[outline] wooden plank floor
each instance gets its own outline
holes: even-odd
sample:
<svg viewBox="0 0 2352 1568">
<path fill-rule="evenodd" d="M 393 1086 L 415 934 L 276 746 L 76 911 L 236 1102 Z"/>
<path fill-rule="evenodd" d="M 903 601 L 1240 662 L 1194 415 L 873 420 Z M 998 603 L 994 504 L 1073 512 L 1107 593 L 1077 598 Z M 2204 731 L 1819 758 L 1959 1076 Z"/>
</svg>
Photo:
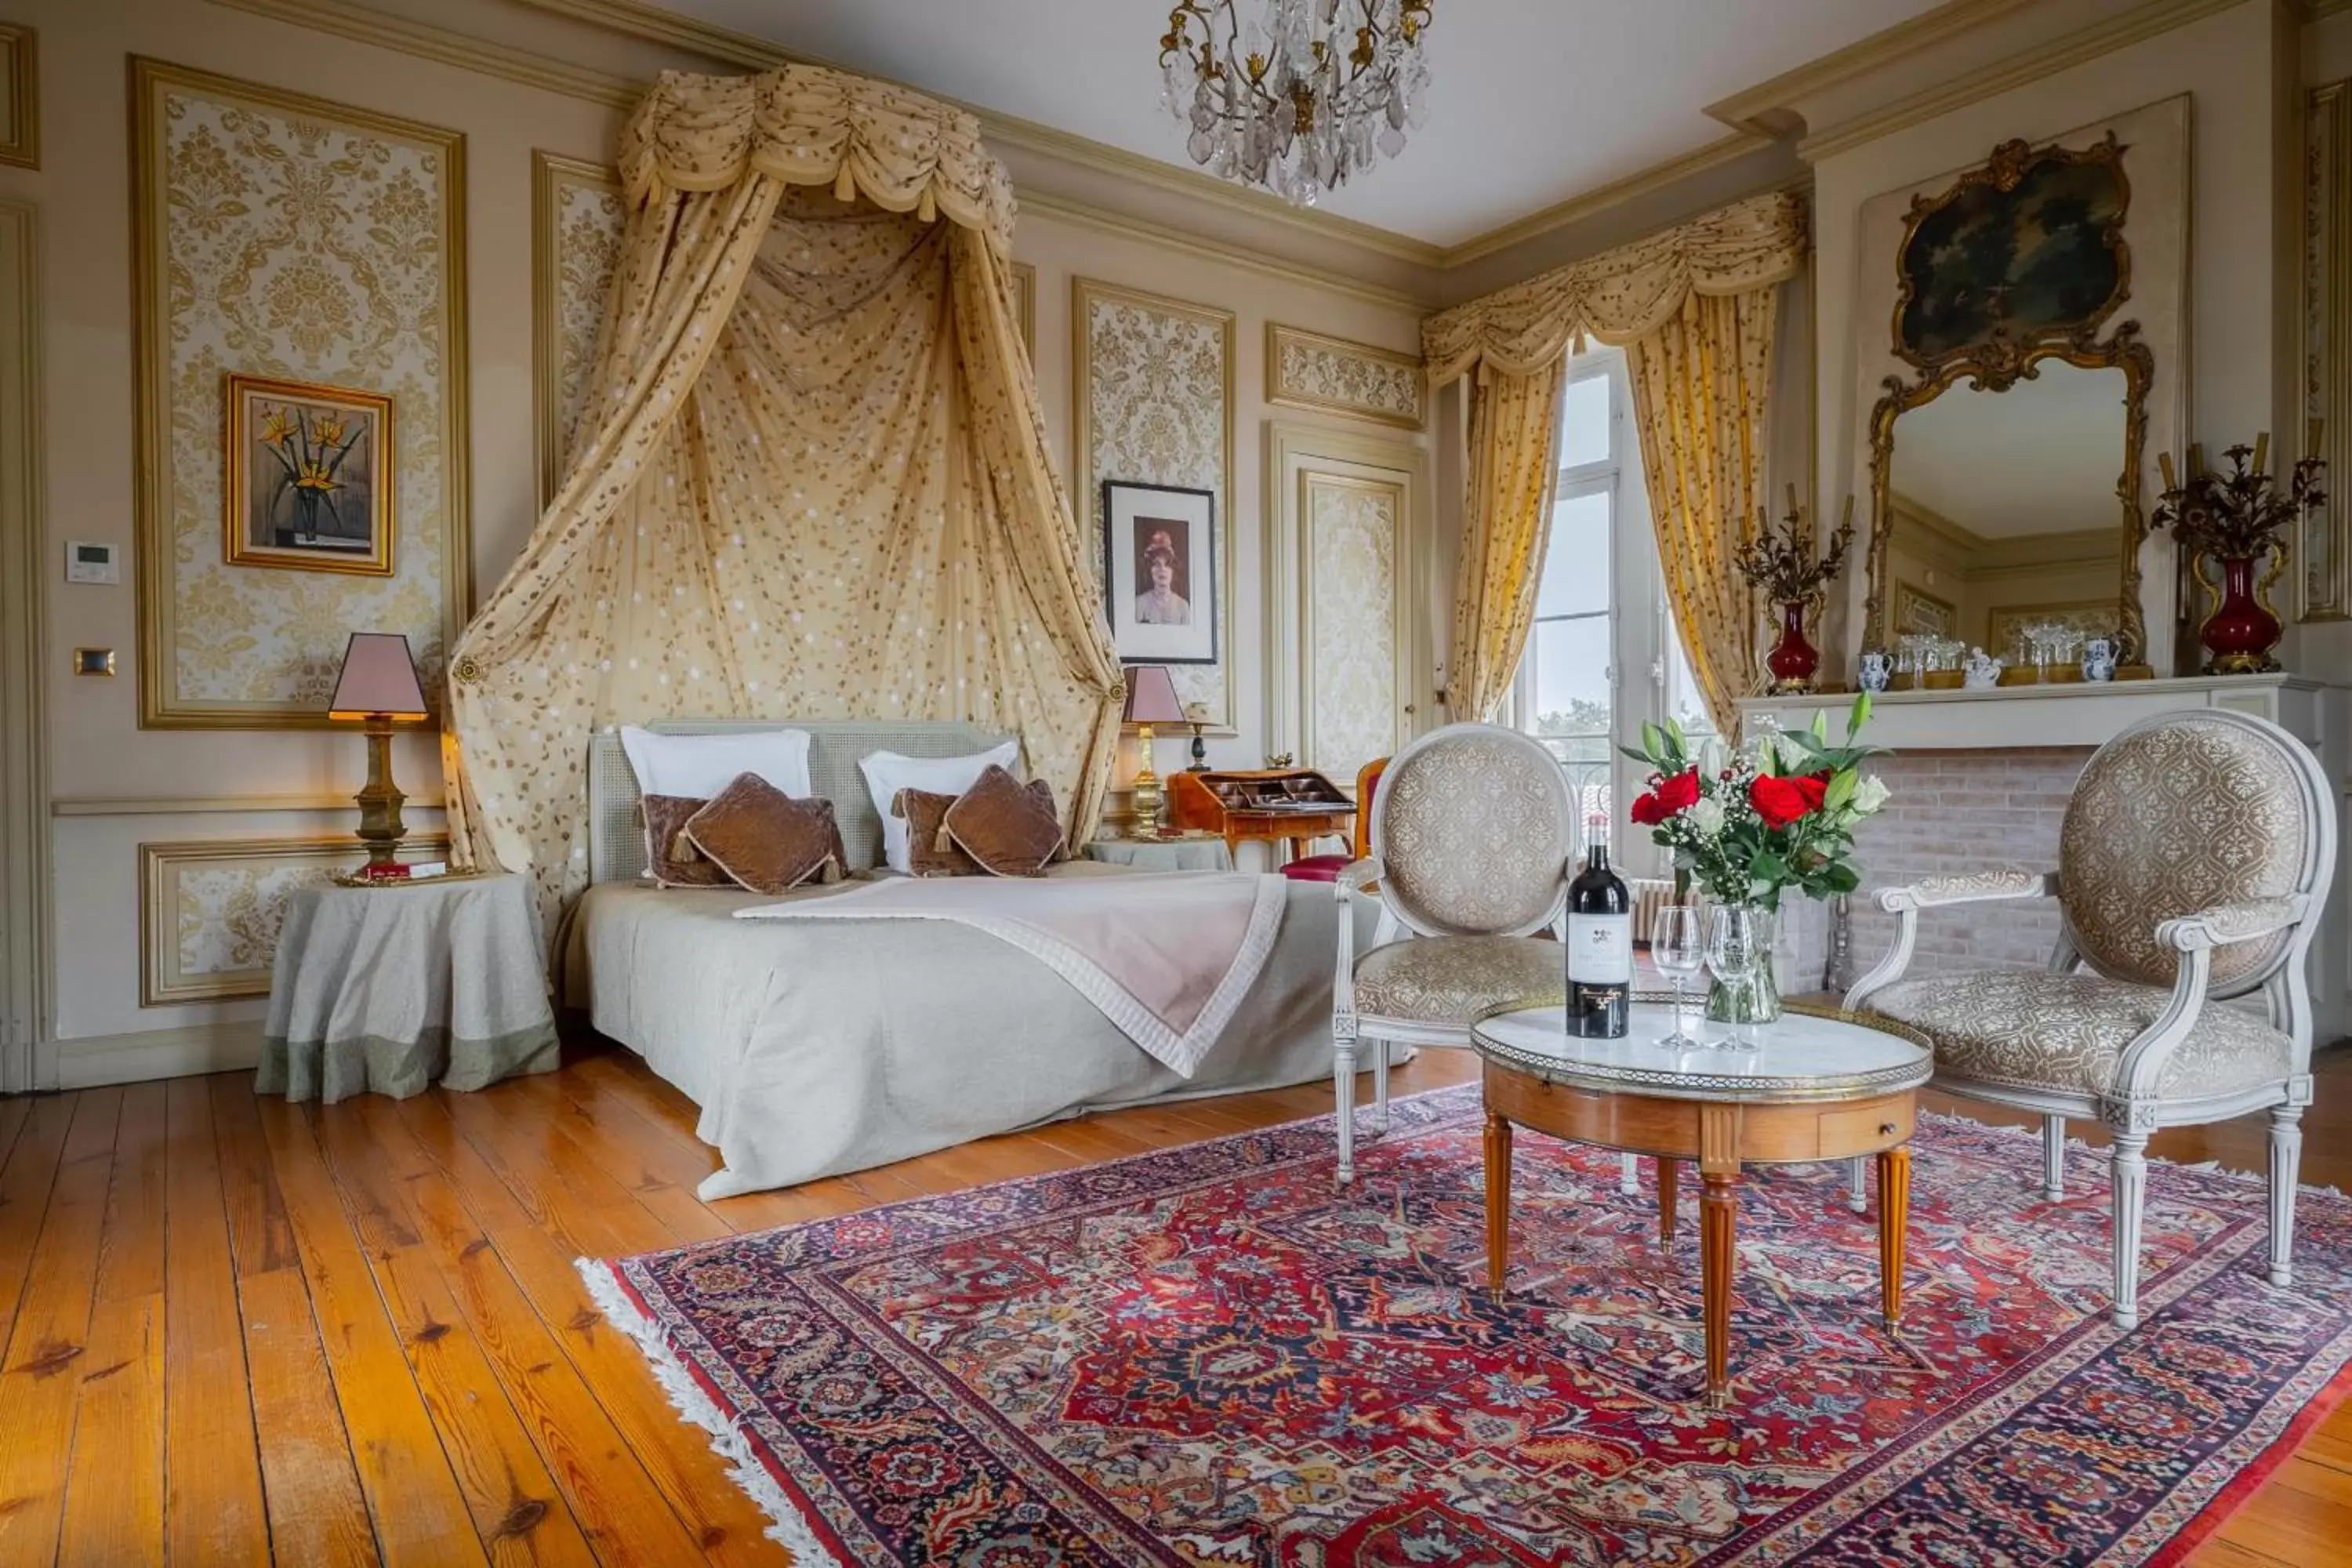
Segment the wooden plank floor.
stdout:
<svg viewBox="0 0 2352 1568">
<path fill-rule="evenodd" d="M 590 1046 L 556 1073 L 469 1094 L 301 1107 L 253 1097 L 248 1073 L 0 1102 L 0 1563 L 775 1563 L 789 1561 L 696 1430 L 678 1420 L 630 1342 L 602 1322 L 572 1261 L 781 1225 L 992 1180 L 1076 1165 L 1327 1111 L 1322 1085 L 1095 1116 L 779 1193 L 702 1204 L 693 1189 L 717 1162 L 693 1136 L 693 1107 L 624 1051 Z M 2331 1419 L 2194 1561 L 2209 1565 L 2341 1563 L 2352 1551 L 2352 1405 Z M 2307 1182 L 2352 1187 L 2352 1049 L 2326 1054 L 2304 1163 Z M 2158 1138 L 2163 1157 L 2263 1168 L 2263 1122 L 2252 1119 Z M 1433 1051 L 1396 1074 L 1400 1094 L 1471 1077 L 1465 1053 Z"/>
</svg>

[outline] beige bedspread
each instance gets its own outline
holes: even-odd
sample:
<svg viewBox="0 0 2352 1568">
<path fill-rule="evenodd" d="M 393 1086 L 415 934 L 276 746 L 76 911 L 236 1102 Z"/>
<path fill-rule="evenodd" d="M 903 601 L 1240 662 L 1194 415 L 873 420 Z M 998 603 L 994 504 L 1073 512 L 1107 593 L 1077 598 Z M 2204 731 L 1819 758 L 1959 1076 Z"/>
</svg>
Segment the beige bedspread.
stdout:
<svg viewBox="0 0 2352 1568">
<path fill-rule="evenodd" d="M 872 1166 L 1092 1110 L 1328 1079 L 1331 1068 L 1329 1025 L 1338 910 L 1328 884 L 1287 884 L 1281 928 L 1259 973 L 1190 1080 L 1143 1053 L 1095 1005 L 1042 962 L 982 931 L 940 921 L 735 921 L 733 910 L 768 901 L 754 894 L 612 884 L 591 889 L 578 907 L 566 948 L 567 1001 L 588 1009 L 595 1028 L 628 1046 L 702 1108 L 697 1131 L 726 1162 L 700 1188 L 706 1198 L 759 1190 Z M 1133 878 L 1142 897 L 1159 878 L 1074 862 L 1056 875 Z M 1359 942 L 1369 939 L 1373 910 L 1360 900 Z M 794 897 L 815 901 L 843 896 L 846 884 Z"/>
<path fill-rule="evenodd" d="M 1078 991 L 1145 1052 L 1189 1079 L 1255 982 L 1278 935 L 1286 902 L 1283 878 L 1206 871 L 1158 875 L 1140 884 L 1132 877 L 892 879 L 866 883 L 831 899 L 764 904 L 734 911 L 737 920 L 850 920 L 952 921 L 985 932 L 1041 962 Z"/>
</svg>

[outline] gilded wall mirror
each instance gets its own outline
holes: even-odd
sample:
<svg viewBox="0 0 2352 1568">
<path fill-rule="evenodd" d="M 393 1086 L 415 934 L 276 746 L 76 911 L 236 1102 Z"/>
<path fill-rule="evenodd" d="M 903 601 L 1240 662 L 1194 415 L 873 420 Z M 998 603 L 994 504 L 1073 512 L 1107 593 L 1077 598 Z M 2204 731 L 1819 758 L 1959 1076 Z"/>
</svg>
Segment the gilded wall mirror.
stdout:
<svg viewBox="0 0 2352 1568">
<path fill-rule="evenodd" d="M 1864 417 L 1856 458 L 1869 520 L 1859 645 L 1889 652 L 1910 632 L 1975 645 L 2017 666 L 2055 633 L 2117 638 L 2126 665 L 2150 658 L 2150 559 L 2167 547 L 2146 528 L 2151 413 L 2160 396 L 2155 341 L 2176 356 L 2184 331 L 2186 105 L 2176 100 L 2043 144 L 2005 142 L 1981 164 L 1865 204 L 1856 387 Z M 2163 387 L 2164 418 L 2178 418 L 2178 391 Z"/>
</svg>

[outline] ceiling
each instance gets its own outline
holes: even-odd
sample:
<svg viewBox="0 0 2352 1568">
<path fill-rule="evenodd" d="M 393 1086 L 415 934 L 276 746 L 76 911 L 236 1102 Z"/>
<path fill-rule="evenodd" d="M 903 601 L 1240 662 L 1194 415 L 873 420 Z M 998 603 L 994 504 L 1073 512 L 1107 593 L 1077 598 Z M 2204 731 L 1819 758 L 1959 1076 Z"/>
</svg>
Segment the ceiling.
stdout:
<svg viewBox="0 0 2352 1568">
<path fill-rule="evenodd" d="M 2058 361 L 2043 361 L 2036 376 L 1997 395 L 1960 384 L 1896 419 L 1890 484 L 1894 490 L 1989 541 L 2112 527 L 2117 513 L 2116 489 L 2125 452 L 2125 376 L 2117 368 L 2084 369 Z"/>
<path fill-rule="evenodd" d="M 1729 133 L 1704 107 L 1935 7 L 1937 0 L 1439 0 L 1426 43 L 1433 77 L 1430 119 L 1402 154 L 1323 201 L 1323 209 L 1435 245 L 1451 246 L 1702 147 Z M 1157 40 L 1167 25 L 1166 0 L 661 0 L 667 7 L 812 57 L 1189 168 L 1181 127 L 1160 109 Z M 1265 0 L 1238 0 L 1246 20 Z"/>
</svg>

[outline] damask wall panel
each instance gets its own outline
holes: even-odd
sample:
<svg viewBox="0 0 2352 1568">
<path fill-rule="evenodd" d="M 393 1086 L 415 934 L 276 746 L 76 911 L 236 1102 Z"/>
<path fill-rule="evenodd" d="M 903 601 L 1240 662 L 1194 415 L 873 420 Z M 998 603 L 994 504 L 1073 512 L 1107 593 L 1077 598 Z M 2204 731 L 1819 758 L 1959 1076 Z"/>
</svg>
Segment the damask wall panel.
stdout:
<svg viewBox="0 0 2352 1568">
<path fill-rule="evenodd" d="M 1073 279 L 1074 504 L 1082 519 L 1082 546 L 1098 575 L 1103 570 L 1103 482 L 1118 480 L 1207 489 L 1216 497 L 1218 626 L 1232 629 L 1234 559 L 1231 487 L 1235 328 L 1234 313 L 1081 278 Z M 1223 633 L 1216 664 L 1169 666 L 1181 700 L 1205 716 L 1206 733 L 1232 735 L 1236 716 L 1234 637 Z"/>
<path fill-rule="evenodd" d="M 1404 484 L 1310 472 L 1303 476 L 1301 605 L 1303 729 L 1300 760 L 1344 784 L 1373 759 L 1392 754 L 1400 743 L 1402 598 L 1398 559 L 1408 500 Z"/>
<path fill-rule="evenodd" d="M 1426 422 L 1426 380 L 1422 361 L 1413 356 L 1271 322 L 1266 328 L 1265 400 L 1271 404 L 1352 416 L 1411 429 L 1421 429 Z"/>
<path fill-rule="evenodd" d="M 614 169 L 541 152 L 533 152 L 534 350 L 538 368 L 534 388 L 540 477 L 539 504 L 543 510 L 560 482 L 590 376 L 626 215 L 620 185 Z"/>
<path fill-rule="evenodd" d="M 300 888 L 318 885 L 356 867 L 363 857 L 354 838 L 340 837 L 197 841 L 141 844 L 141 1006 L 266 995 L 288 900 Z M 448 851 L 446 834 L 413 836 L 402 846 L 401 859 L 412 861 L 439 858 Z"/>
<path fill-rule="evenodd" d="M 436 696 L 445 648 L 469 614 L 462 135 L 141 58 L 133 62 L 134 229 L 142 465 L 139 488 L 141 723 L 149 728 L 320 729 L 349 631 L 404 632 Z M 363 390 L 393 398 L 394 573 L 381 577 L 225 563 L 224 383 L 230 373 Z"/>
</svg>

